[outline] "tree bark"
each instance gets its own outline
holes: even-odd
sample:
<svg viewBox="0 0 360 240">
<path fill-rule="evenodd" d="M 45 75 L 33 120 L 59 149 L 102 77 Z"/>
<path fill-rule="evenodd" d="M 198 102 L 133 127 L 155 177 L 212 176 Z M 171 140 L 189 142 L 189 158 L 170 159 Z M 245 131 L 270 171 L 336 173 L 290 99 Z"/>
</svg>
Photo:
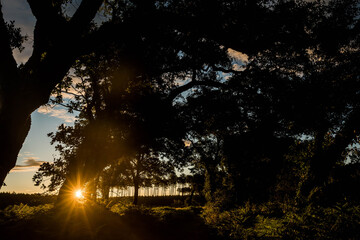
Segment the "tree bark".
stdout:
<svg viewBox="0 0 360 240">
<path fill-rule="evenodd" d="M 16 117 L 16 113 L 12 116 L 0 116 L 0 177 L 0 189 L 9 171 L 15 166 L 17 158 L 18 152 L 19 152 L 28 133 L 30 128 L 31 122 L 30 115 L 26 118 L 18 119 Z"/>
<path fill-rule="evenodd" d="M 17 68 L 16 62 L 12 54 L 12 50 L 10 46 L 10 37 L 1 11 L 2 7 L 1 2 L 0 4 L 0 65 L 0 189 L 2 186 L 5 178 L 7 174 L 16 164 L 17 155 L 21 148 L 30 127 L 30 116 L 23 109 L 24 105 L 20 99 L 22 95 L 21 88 L 16 91 L 16 86 L 21 80 Z"/>
<path fill-rule="evenodd" d="M 205 193 L 205 197 L 208 202 L 212 202 L 214 199 L 214 194 L 216 189 L 215 182 L 216 175 L 215 166 L 212 164 L 209 164 L 205 165 L 205 167 L 206 171 L 205 172 L 205 189 L 204 187 Z"/>
<path fill-rule="evenodd" d="M 133 204 L 136 205 L 138 204 L 138 198 L 139 184 L 139 180 L 137 178 L 138 178 L 137 176 L 135 180 L 134 183 L 134 193 L 133 200 Z"/>
<path fill-rule="evenodd" d="M 110 188 L 109 186 L 105 186 L 104 188 L 103 186 L 102 192 L 102 196 L 103 200 L 106 200 L 106 202 L 109 198 L 110 192 Z"/>
<path fill-rule="evenodd" d="M 325 186 L 328 182 L 329 177 L 331 173 L 337 162 L 344 160 L 343 154 L 348 146 L 353 142 L 357 135 L 360 131 L 360 127 L 358 123 L 360 120 L 360 109 L 356 107 L 349 116 L 342 129 L 337 133 L 332 142 L 329 146 L 322 148 L 321 145 L 324 141 L 326 131 L 321 132 L 318 137 L 321 139 L 316 139 L 316 148 L 313 156 L 310 160 L 310 174 L 309 178 L 301 188 L 301 194 L 308 197 L 311 193 L 311 191 L 317 187 L 321 187 Z"/>
<path fill-rule="evenodd" d="M 72 171 L 70 170 L 63 184 L 59 190 L 59 192 L 57 200 L 55 204 L 57 206 L 65 206 L 69 204 L 70 203 L 74 202 L 75 192 L 80 189 L 82 190 L 84 186 L 84 183 L 87 182 L 82 176 L 81 170 L 80 166 L 77 162 L 70 165 L 69 166 L 70 169 L 76 169 Z"/>
<path fill-rule="evenodd" d="M 69 179 L 65 179 L 65 180 L 59 191 L 59 192 L 56 203 L 55 204 L 56 207 L 65 207 L 70 203 L 72 202 L 74 193 L 74 188 L 72 185 L 70 180 Z"/>
</svg>

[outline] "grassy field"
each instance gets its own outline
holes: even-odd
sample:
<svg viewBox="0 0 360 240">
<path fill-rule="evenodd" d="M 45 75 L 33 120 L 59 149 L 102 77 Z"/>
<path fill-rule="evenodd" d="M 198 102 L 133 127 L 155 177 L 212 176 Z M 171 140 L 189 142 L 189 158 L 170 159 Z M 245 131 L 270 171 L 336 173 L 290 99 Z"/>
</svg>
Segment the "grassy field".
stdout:
<svg viewBox="0 0 360 240">
<path fill-rule="evenodd" d="M 97 202 L 87 201 L 80 203 L 74 201 L 65 206 L 53 206 L 54 197 L 34 195 L 34 200 L 28 195 L 16 195 L 2 194 L 0 199 L 4 207 L 0 209 L 0 240 L 11 239 L 70 239 L 100 239 L 108 240 L 117 239 L 142 240 L 183 239 L 197 240 L 206 239 L 214 240 L 237 239 L 349 239 L 355 240 L 360 239 L 360 206 L 348 204 L 347 202 L 325 207 L 310 205 L 299 208 L 295 206 L 277 204 L 271 202 L 257 205 L 248 203 L 233 209 L 221 210 L 217 205 L 195 205 L 187 206 L 187 197 L 139 197 L 140 206 L 131 205 L 131 198 L 113 198 L 105 202 Z M 10 199 L 16 199 L 16 203 L 5 206 L 5 202 L 11 203 Z"/>
<path fill-rule="evenodd" d="M 134 206 L 130 204 L 131 198 L 110 199 L 107 203 L 97 203 L 89 201 L 85 203 L 74 203 L 65 207 L 54 207 L 50 200 L 56 199 L 46 196 L 41 200 L 41 196 L 35 195 L 33 200 L 30 195 L 22 195 L 2 194 L 0 199 L 3 204 L 0 213 L 0 233 L 1 239 L 135 239 L 215 239 L 220 239 L 214 229 L 205 224 L 201 214 L 203 208 L 199 206 L 185 207 L 186 197 L 149 197 L 139 198 L 141 206 Z M 10 199 L 15 199 L 16 204 L 11 204 L 5 207 L 5 202 L 11 203 Z"/>
<path fill-rule="evenodd" d="M 54 203 L 57 197 L 56 195 L 28 194 L 18 193 L 10 193 L 4 192 L 0 194 L 0 210 L 5 208 L 10 205 L 14 205 L 25 204 L 29 206 L 38 206 L 38 205 Z M 149 207 L 168 206 L 180 207 L 188 205 L 188 196 L 140 196 L 137 204 Z M 111 205 L 120 202 L 126 204 L 130 204 L 132 201 L 132 197 L 113 197 L 108 200 L 106 204 Z M 204 205 L 205 200 L 198 196 L 194 196 L 191 205 L 199 206 L 200 205 Z"/>
</svg>

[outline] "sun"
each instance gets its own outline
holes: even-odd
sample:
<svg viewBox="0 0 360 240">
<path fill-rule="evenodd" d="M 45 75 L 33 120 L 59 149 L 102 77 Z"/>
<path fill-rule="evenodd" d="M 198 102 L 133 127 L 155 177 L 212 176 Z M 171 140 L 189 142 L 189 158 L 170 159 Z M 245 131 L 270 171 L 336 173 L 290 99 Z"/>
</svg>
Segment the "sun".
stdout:
<svg viewBox="0 0 360 240">
<path fill-rule="evenodd" d="M 80 199 L 84 198 L 83 193 L 81 189 L 79 189 L 75 191 L 75 198 Z"/>
</svg>

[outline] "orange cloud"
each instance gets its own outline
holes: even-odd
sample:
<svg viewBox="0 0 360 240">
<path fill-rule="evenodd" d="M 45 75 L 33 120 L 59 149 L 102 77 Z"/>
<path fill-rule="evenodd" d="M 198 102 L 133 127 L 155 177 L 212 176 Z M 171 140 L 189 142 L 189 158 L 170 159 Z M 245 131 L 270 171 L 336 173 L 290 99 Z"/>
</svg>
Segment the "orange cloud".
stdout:
<svg viewBox="0 0 360 240">
<path fill-rule="evenodd" d="M 49 115 L 52 117 L 56 117 L 57 118 L 62 119 L 66 122 L 70 123 L 75 121 L 75 116 L 68 113 L 66 109 L 59 109 L 53 108 L 46 106 L 40 106 L 42 107 L 38 108 L 37 112 L 42 114 Z"/>
<path fill-rule="evenodd" d="M 17 165 L 9 172 L 23 172 L 36 171 L 44 161 L 38 161 L 39 158 L 35 157 L 25 157 L 23 163 L 25 164 Z"/>
</svg>

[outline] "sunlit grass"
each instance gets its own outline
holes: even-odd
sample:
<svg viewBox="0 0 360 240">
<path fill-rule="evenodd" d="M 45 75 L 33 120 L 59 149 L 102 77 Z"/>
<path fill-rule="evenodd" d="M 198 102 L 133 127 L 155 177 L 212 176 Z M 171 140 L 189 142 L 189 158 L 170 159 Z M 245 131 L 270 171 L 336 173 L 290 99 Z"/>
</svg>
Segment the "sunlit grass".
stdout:
<svg viewBox="0 0 360 240">
<path fill-rule="evenodd" d="M 23 219 L 29 219 L 35 216 L 36 215 L 44 214 L 48 212 L 53 208 L 53 204 L 45 204 L 37 206 L 30 206 L 26 204 L 22 204 L 16 205 L 10 205 L 3 210 L 0 210 L 0 223 L 7 221 Z"/>
</svg>

